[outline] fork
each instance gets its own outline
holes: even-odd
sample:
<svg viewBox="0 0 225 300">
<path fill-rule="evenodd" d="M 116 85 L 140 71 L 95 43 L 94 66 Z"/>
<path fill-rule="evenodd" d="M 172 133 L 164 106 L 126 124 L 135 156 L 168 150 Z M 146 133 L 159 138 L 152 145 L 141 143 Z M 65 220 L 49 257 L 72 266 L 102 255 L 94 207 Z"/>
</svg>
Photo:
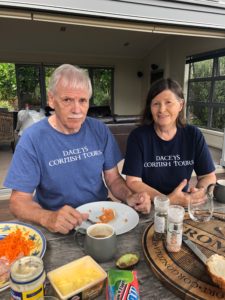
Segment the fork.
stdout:
<svg viewBox="0 0 225 300">
<path fill-rule="evenodd" d="M 86 221 L 92 224 L 96 224 L 97 222 L 93 220 L 92 221 L 89 217 L 87 220 L 86 218 Z"/>
</svg>

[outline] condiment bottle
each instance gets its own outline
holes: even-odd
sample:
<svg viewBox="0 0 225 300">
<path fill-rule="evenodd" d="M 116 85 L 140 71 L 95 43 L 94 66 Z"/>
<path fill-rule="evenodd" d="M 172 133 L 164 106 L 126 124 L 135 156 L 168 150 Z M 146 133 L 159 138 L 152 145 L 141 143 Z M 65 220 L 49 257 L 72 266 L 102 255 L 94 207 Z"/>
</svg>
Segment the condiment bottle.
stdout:
<svg viewBox="0 0 225 300">
<path fill-rule="evenodd" d="M 35 300 L 44 298 L 44 284 L 46 276 L 44 269 L 43 263 L 42 259 L 36 256 L 25 256 L 15 261 L 11 267 L 10 278 L 11 295 L 11 299 L 20 300 L 26 299 L 30 299 Z"/>
<path fill-rule="evenodd" d="M 167 229 L 167 220 L 168 208 L 170 203 L 169 198 L 168 198 L 164 195 L 159 195 L 154 197 L 155 214 L 154 215 L 154 222 L 155 238 L 160 239 L 164 236 Z"/>
<path fill-rule="evenodd" d="M 184 214 L 185 212 L 183 207 L 178 205 L 170 205 L 168 209 L 168 215 L 167 234 L 167 239 L 166 246 L 168 251 L 171 252 L 179 252 L 181 248 L 182 242 L 183 222 Z"/>
</svg>

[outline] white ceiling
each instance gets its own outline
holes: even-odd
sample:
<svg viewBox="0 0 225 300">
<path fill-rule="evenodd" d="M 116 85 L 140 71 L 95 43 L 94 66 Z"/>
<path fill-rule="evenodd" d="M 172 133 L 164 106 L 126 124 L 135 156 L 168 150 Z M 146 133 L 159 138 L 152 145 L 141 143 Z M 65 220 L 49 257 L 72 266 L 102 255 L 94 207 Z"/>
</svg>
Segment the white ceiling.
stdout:
<svg viewBox="0 0 225 300">
<path fill-rule="evenodd" d="M 0 37 L 1 43 L 0 52 L 13 52 L 18 53 L 22 52 L 27 53 L 35 52 L 44 53 L 75 53 L 80 56 L 83 56 L 118 57 L 134 58 L 141 59 L 147 56 L 152 48 L 167 36 L 160 34 L 155 34 L 151 33 L 120 30 L 69 25 L 22 20 L 6 19 L 2 18 L 0 21 Z"/>
<path fill-rule="evenodd" d="M 164 39 L 170 39 L 170 35 L 149 32 L 143 32 L 140 30 L 130 28 L 126 30 L 90 26 L 74 25 L 62 23 L 55 23 L 39 21 L 27 20 L 4 18 L 0 18 L 0 39 L 1 43 L 0 52 L 0 62 L 25 62 L 29 63 L 34 62 L 48 62 L 49 57 L 53 57 L 51 63 L 58 62 L 53 60 L 58 56 L 60 62 L 66 62 L 66 57 L 77 57 L 107 58 L 118 58 L 143 59 L 150 55 L 152 49 L 161 43 Z M 172 27 L 178 37 L 177 41 L 181 43 L 189 42 L 190 37 L 181 35 L 179 40 L 179 28 Z M 181 34 L 193 35 L 197 34 L 188 29 Z M 208 45 L 212 48 L 213 39 L 209 39 Z M 196 38 L 196 42 L 201 44 L 201 39 Z M 214 34 L 211 30 L 210 36 Z M 148 27 L 143 28 L 147 31 Z"/>
</svg>

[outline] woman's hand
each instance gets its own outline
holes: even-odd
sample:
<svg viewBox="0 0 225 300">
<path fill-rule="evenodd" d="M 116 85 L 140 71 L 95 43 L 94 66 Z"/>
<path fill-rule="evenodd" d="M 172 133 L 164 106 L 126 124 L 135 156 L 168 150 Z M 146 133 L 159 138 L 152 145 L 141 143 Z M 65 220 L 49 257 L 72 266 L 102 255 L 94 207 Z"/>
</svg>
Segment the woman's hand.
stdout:
<svg viewBox="0 0 225 300">
<path fill-rule="evenodd" d="M 186 186 L 187 182 L 187 180 L 185 179 L 176 187 L 172 193 L 168 195 L 171 204 L 175 204 L 180 205 L 187 208 L 189 201 L 191 201 L 194 203 L 203 203 L 205 200 L 205 189 L 203 188 L 190 188 L 188 192 L 184 192 L 182 191 L 185 186 Z"/>
</svg>

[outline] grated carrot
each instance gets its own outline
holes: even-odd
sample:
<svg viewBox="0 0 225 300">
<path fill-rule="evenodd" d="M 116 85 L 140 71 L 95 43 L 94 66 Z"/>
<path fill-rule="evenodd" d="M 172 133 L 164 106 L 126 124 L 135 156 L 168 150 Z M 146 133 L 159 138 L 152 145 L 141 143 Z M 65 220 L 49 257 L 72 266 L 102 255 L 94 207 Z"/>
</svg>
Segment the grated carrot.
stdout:
<svg viewBox="0 0 225 300">
<path fill-rule="evenodd" d="M 30 240 L 25 237 L 20 229 L 18 229 L 14 232 L 12 232 L 4 238 L 5 239 L 0 240 L 0 259 L 1 257 L 5 257 L 9 260 L 10 264 L 12 262 L 18 257 L 22 255 L 25 256 L 30 255 L 31 250 L 35 247 L 35 244 L 33 240 Z"/>
</svg>

